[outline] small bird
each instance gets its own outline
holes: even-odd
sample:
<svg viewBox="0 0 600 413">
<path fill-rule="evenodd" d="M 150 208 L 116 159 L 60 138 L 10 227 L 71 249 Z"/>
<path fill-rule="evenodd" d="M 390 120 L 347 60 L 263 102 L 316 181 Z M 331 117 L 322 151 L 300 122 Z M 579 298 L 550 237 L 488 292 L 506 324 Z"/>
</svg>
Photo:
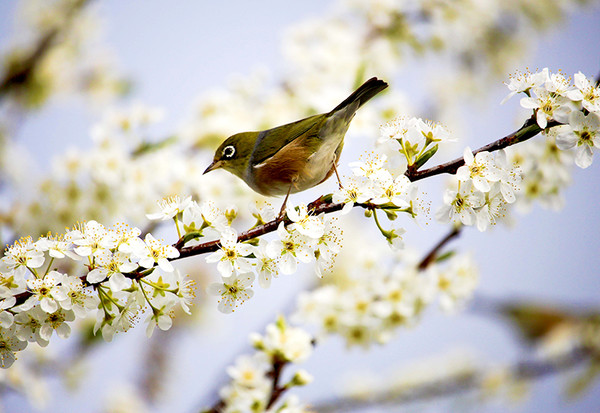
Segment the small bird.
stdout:
<svg viewBox="0 0 600 413">
<path fill-rule="evenodd" d="M 280 215 L 284 212 L 289 194 L 303 191 L 322 183 L 335 173 L 341 186 L 336 167 L 343 147 L 344 137 L 357 110 L 365 103 L 389 85 L 375 76 L 363 84 L 330 112 L 311 116 L 294 122 L 263 131 L 237 133 L 227 138 L 216 150 L 213 161 L 204 172 L 205 174 L 218 168 L 222 168 L 242 179 L 253 190 L 263 195 L 269 196 L 286 195 Z"/>
</svg>

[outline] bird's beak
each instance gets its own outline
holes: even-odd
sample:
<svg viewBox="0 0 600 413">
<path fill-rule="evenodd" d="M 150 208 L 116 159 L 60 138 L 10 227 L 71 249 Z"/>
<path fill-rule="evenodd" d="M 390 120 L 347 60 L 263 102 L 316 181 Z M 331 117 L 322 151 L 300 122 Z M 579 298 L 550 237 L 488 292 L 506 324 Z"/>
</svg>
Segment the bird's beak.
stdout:
<svg viewBox="0 0 600 413">
<path fill-rule="evenodd" d="M 215 169 L 217 169 L 221 167 L 223 162 L 220 160 L 214 160 L 203 173 L 204 174 L 205 174 Z"/>
</svg>

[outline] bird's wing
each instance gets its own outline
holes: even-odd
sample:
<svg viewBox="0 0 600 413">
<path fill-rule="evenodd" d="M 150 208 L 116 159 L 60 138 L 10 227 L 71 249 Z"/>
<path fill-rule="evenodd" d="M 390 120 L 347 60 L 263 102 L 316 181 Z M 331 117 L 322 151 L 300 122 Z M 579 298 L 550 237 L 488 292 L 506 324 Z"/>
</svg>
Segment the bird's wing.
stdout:
<svg viewBox="0 0 600 413">
<path fill-rule="evenodd" d="M 281 149 L 299 137 L 304 135 L 307 138 L 314 135 L 316 137 L 323 121 L 325 120 L 326 116 L 322 115 L 316 115 L 291 123 L 261 132 L 256 142 L 251 158 L 251 164 L 256 165 L 260 164 L 274 155 Z M 317 118 L 322 117 L 322 119 Z"/>
</svg>

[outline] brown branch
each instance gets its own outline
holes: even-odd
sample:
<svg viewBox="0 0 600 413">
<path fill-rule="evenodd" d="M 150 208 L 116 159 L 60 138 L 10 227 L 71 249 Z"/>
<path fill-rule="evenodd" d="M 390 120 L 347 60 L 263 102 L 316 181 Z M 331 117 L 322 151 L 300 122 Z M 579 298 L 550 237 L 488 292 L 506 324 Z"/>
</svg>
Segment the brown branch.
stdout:
<svg viewBox="0 0 600 413">
<path fill-rule="evenodd" d="M 507 136 L 473 151 L 473 155 L 484 151 L 492 152 L 523 142 L 539 134 L 543 130 L 536 124 L 535 116 L 531 116 L 520 129 Z M 464 164 L 464 158 L 457 158 L 449 162 L 420 171 L 410 169 L 404 174 L 413 182 L 432 176 L 445 173 L 456 173 L 457 169 Z M 263 225 L 251 229 L 240 234 L 238 238 L 238 242 L 243 242 L 275 231 L 282 220 L 278 218 Z M 215 251 L 219 249 L 219 241 L 215 240 L 192 247 L 182 247 L 178 244 L 174 244 L 180 251 L 180 255 L 177 259 Z M 315 214 L 336 212 L 342 209 L 345 204 L 324 201 L 322 197 L 308 205 L 309 210 L 313 210 Z M 368 203 L 354 205 L 367 209 L 374 209 L 378 206 Z M 546 130 L 561 124 L 555 121 L 550 121 L 547 126 Z M 288 220 L 283 221 L 286 225 L 291 222 Z"/>
<path fill-rule="evenodd" d="M 535 136 L 543 131 L 536 122 L 535 115 L 534 115 L 526 121 L 520 129 L 498 140 L 473 151 L 474 155 L 480 152 L 486 151 L 491 152 L 505 148 L 527 140 Z M 461 157 L 445 163 L 420 171 L 409 168 L 405 174 L 412 182 L 417 181 L 432 176 L 445 173 L 455 174 L 459 167 L 464 165 L 464 158 Z M 562 124 L 553 120 L 548 122 L 548 125 L 545 130 Z"/>
<path fill-rule="evenodd" d="M 417 267 L 421 271 L 425 269 L 437 258 L 440 251 L 448 242 L 455 238 L 459 236 L 462 229 L 462 225 L 458 226 L 454 226 L 452 230 L 441 240 L 434 247 L 420 262 Z"/>
<path fill-rule="evenodd" d="M 77 14 L 82 9 L 92 0 L 79 0 L 72 5 L 66 12 L 65 17 L 65 22 L 58 26 L 53 27 L 43 34 L 29 55 L 14 63 L 8 69 L 4 76 L 0 81 L 0 98 L 15 88 L 21 87 L 29 83 L 40 63 L 48 53 L 55 43 L 58 36 L 68 27 L 70 22 Z"/>
<path fill-rule="evenodd" d="M 286 361 L 282 360 L 277 357 L 274 358 L 272 371 L 269 374 L 272 380 L 271 394 L 268 401 L 266 406 L 266 410 L 272 407 L 279 398 L 285 391 L 287 387 L 281 387 L 279 384 L 281 376 L 283 369 L 287 363 Z"/>
<path fill-rule="evenodd" d="M 495 151 L 528 140 L 543 130 L 535 122 L 535 116 L 531 116 L 519 130 L 507 136 L 478 149 L 473 154 L 483 151 Z M 412 182 L 428 177 L 444 173 L 454 173 L 464 162 L 464 158 L 458 158 L 452 161 L 421 171 L 408 170 L 405 174 Z M 177 257 L 168 260 L 172 261 L 216 251 L 220 248 L 219 240 L 210 241 L 191 247 L 184 247 L 181 239 L 173 245 L 181 254 Z M 279 217 L 271 221 L 243 232 L 238 237 L 238 242 L 244 242 L 275 231 L 282 221 L 286 226 L 292 222 L 288 219 Z M 315 214 L 338 212 L 344 207 L 343 203 L 328 202 L 327 197 L 322 196 L 308 205 L 308 210 Z M 124 275 L 132 279 L 139 279 L 148 274 L 148 269 L 141 267 Z M 27 291 L 14 296 L 18 299 L 16 305 L 22 304 L 32 293 Z M 354 204 L 354 206 L 366 209 L 375 209 L 379 206 L 367 202 Z M 561 124 L 555 121 L 550 121 L 546 130 Z M 85 283 L 85 275 L 80 277 Z M 437 250 L 432 252 L 437 255 Z M 428 265 L 428 262 L 422 265 Z"/>
<path fill-rule="evenodd" d="M 285 386 L 280 386 L 279 383 L 283 369 L 288 363 L 276 357 L 274 358 L 271 371 L 267 374 L 272 381 L 271 392 L 265 408 L 266 411 L 273 406 L 279 398 L 287 389 Z M 200 410 L 204 413 L 221 413 L 226 406 L 224 399 L 219 399 L 213 406 L 205 410 Z"/>
<path fill-rule="evenodd" d="M 283 222 L 285 226 L 293 222 L 287 218 L 278 218 L 243 232 L 238 237 L 238 242 L 244 242 L 257 237 L 276 231 L 280 223 Z M 186 257 L 193 256 L 215 251 L 220 248 L 219 240 L 214 240 L 191 247 L 181 247 L 178 243 L 173 246 L 179 247 L 180 256 L 170 260 L 175 260 Z M 345 205 L 342 203 L 324 202 L 322 196 L 308 205 L 308 210 L 316 215 L 323 213 L 327 214 L 341 210 Z M 375 208 L 375 205 L 367 203 L 355 204 L 355 206 L 366 208 Z"/>
<path fill-rule="evenodd" d="M 414 402 L 421 402 L 444 397 L 448 397 L 483 388 L 487 377 L 494 372 L 476 371 L 453 374 L 440 379 L 413 385 L 405 389 L 390 389 L 379 392 L 375 391 L 367 398 L 335 398 L 316 403 L 311 407 L 321 413 L 335 412 L 339 411 L 344 412 L 363 409 L 374 406 L 407 404 Z M 546 359 L 528 360 L 517 362 L 508 369 L 510 378 L 517 381 L 522 380 L 533 380 L 542 378 L 578 367 L 583 363 L 591 359 L 592 353 L 584 348 L 577 348 L 560 355 Z"/>
</svg>

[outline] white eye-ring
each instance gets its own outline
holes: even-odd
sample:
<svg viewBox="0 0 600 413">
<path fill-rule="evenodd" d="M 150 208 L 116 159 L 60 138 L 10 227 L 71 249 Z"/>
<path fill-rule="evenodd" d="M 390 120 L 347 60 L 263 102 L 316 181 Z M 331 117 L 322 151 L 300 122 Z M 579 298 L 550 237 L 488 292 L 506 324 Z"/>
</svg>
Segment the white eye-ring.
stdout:
<svg viewBox="0 0 600 413">
<path fill-rule="evenodd" d="M 229 145 L 224 148 L 222 152 L 224 158 L 232 158 L 235 154 L 235 147 L 231 145 Z"/>
</svg>

